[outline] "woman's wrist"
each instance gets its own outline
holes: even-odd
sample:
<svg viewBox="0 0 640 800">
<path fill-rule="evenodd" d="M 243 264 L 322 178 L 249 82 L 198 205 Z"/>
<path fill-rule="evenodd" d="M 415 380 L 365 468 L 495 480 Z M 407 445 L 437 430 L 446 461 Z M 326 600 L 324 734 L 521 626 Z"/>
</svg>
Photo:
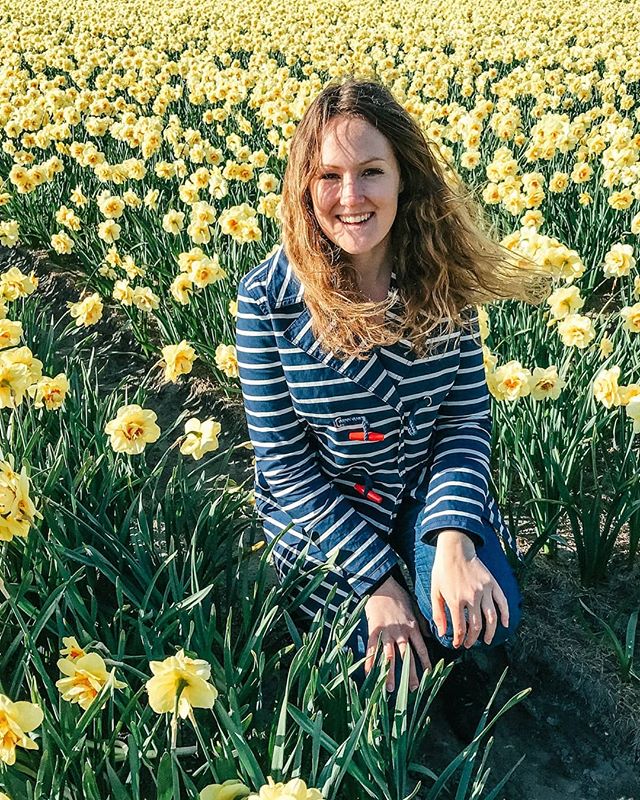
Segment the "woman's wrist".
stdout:
<svg viewBox="0 0 640 800">
<path fill-rule="evenodd" d="M 457 529 L 444 529 L 438 532 L 436 539 L 436 546 L 438 551 L 457 552 L 461 552 L 467 557 L 472 557 L 476 552 L 475 545 L 472 538 L 464 531 Z"/>
</svg>

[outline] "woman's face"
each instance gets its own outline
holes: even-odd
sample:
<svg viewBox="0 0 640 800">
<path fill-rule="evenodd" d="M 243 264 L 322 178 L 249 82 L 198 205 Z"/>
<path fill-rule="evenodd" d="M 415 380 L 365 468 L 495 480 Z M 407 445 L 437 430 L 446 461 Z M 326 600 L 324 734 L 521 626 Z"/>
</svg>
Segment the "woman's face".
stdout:
<svg viewBox="0 0 640 800">
<path fill-rule="evenodd" d="M 320 167 L 312 179 L 310 189 L 315 215 L 321 228 L 329 239 L 347 253 L 360 256 L 382 255 L 388 243 L 398 204 L 398 195 L 402 188 L 399 165 L 388 139 L 365 119 L 349 117 L 335 117 L 328 125 L 321 144 Z"/>
</svg>

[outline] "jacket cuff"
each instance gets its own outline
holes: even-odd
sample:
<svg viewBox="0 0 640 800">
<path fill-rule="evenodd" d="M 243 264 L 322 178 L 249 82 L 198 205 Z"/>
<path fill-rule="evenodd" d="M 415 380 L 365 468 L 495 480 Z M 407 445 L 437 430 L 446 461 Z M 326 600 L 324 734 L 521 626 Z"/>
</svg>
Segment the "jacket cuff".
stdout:
<svg viewBox="0 0 640 800">
<path fill-rule="evenodd" d="M 398 555 L 388 546 L 383 556 L 379 561 L 375 569 L 367 574 L 358 574 L 346 575 L 347 580 L 355 594 L 361 597 L 374 591 L 377 584 L 385 581 L 389 576 L 393 567 L 398 565 Z"/>
<path fill-rule="evenodd" d="M 467 534 L 472 540 L 476 548 L 484 546 L 486 540 L 484 526 L 466 517 L 453 515 L 449 515 L 444 517 L 440 517 L 436 520 L 429 522 L 428 521 L 423 524 L 420 537 L 422 541 L 428 544 L 434 544 L 438 534 L 443 530 L 448 529 L 455 529 L 460 530 Z"/>
</svg>

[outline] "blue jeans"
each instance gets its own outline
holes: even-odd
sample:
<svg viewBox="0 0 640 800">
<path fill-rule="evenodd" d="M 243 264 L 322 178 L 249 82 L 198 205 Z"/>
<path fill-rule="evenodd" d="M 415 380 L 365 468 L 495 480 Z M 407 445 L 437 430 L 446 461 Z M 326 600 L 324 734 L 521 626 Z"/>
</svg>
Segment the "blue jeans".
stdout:
<svg viewBox="0 0 640 800">
<path fill-rule="evenodd" d="M 424 503 L 407 497 L 401 505 L 391 534 L 388 540 L 406 566 L 413 585 L 413 590 L 402 580 L 404 587 L 415 600 L 419 609 L 428 622 L 434 639 L 454 653 L 452 623 L 449 609 L 446 607 L 447 629 L 441 637 L 434 622 L 431 601 L 431 576 L 437 547 L 421 540 L 421 524 L 424 513 Z M 514 632 L 520 623 L 522 598 L 513 570 L 509 564 L 499 539 L 488 521 L 484 530 L 485 542 L 482 546 L 476 544 L 476 553 L 500 586 L 507 600 L 509 609 L 509 627 L 503 625 L 498 610 L 498 620 L 491 645 L 484 644 L 485 623 L 482 617 L 482 628 L 477 640 L 471 648 L 491 648 L 504 643 Z M 366 616 L 363 611 L 359 622 L 346 644 L 354 653 L 354 662 L 363 659 L 366 654 L 369 631 Z M 341 575 L 331 572 L 331 580 L 347 593 L 351 587 Z M 396 646 L 394 687 L 399 685 L 402 661 Z M 351 674 L 357 684 L 361 685 L 365 678 L 364 665 Z M 424 670 L 412 647 L 412 654 L 419 680 Z M 323 628 L 323 645 L 328 644 L 328 627 Z M 394 577 L 398 575 L 398 571 L 394 569 Z"/>
</svg>

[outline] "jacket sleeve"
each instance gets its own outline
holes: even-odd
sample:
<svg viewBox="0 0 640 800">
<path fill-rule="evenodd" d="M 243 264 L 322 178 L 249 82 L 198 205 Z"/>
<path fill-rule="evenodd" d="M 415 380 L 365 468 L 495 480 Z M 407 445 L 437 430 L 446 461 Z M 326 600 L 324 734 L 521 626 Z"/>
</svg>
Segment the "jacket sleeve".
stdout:
<svg viewBox="0 0 640 800">
<path fill-rule="evenodd" d="M 462 331 L 460 341 L 460 363 L 456 379 L 440 407 L 433 431 L 433 453 L 423 519 L 423 534 L 447 528 L 461 529 L 469 534 L 477 547 L 485 542 L 485 531 L 482 516 L 486 514 L 489 492 L 491 445 L 491 428 L 490 399 L 486 379 L 477 310 L 473 308 L 467 313 L 471 323 L 471 332 Z M 424 535 L 423 540 L 430 538 Z"/>
<path fill-rule="evenodd" d="M 347 499 L 322 473 L 317 463 L 314 446 L 305 427 L 295 413 L 265 299 L 253 296 L 242 279 L 239 285 L 236 340 L 239 374 L 250 438 L 255 451 L 256 467 L 268 485 L 273 500 L 328 558 L 336 553 L 335 565 L 340 568 L 357 596 L 364 596 L 398 561 L 398 556 L 367 520 L 360 515 Z"/>
</svg>

